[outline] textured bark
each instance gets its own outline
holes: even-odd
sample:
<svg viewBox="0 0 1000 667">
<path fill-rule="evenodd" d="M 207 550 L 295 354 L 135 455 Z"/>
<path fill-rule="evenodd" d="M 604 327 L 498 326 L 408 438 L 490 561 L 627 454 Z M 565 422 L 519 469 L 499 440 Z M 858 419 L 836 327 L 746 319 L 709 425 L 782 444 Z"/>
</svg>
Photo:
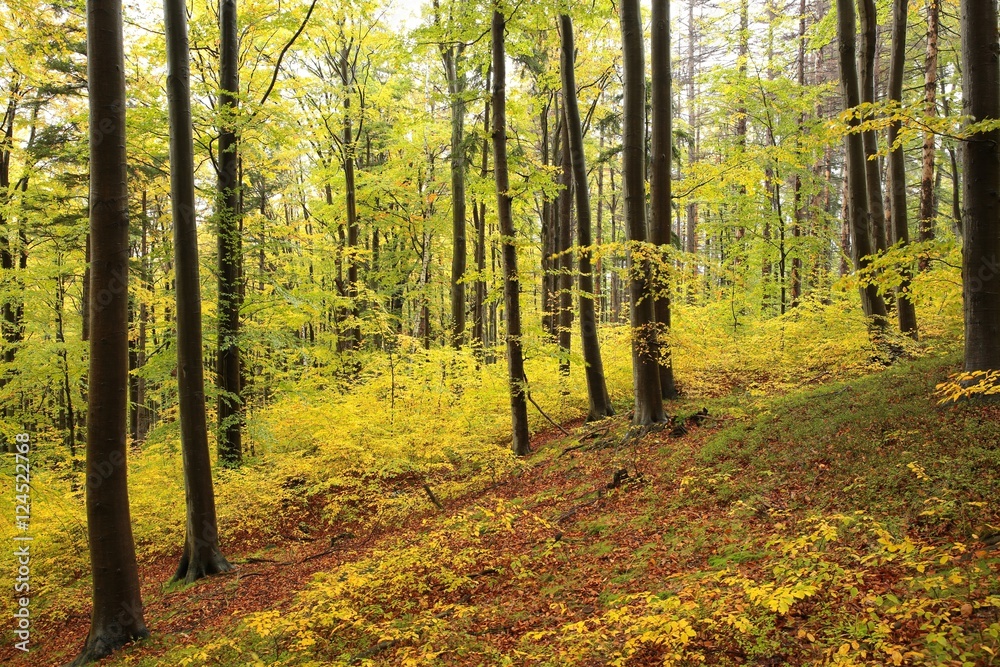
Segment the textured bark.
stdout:
<svg viewBox="0 0 1000 667">
<path fill-rule="evenodd" d="M 340 64 L 340 73 L 344 89 L 344 115 L 341 160 L 341 165 L 344 172 L 345 184 L 345 204 L 347 223 L 347 247 L 350 254 L 348 264 L 346 292 L 351 301 L 351 313 L 355 322 L 347 329 L 345 349 L 357 350 L 360 346 L 361 340 L 360 328 L 357 323 L 358 313 L 358 259 L 355 253 L 359 248 L 359 225 L 358 221 L 355 164 L 357 147 L 353 131 L 353 125 L 350 114 L 350 88 L 355 85 L 355 73 L 350 62 L 348 47 L 341 49 Z"/>
<path fill-rule="evenodd" d="M 865 158 L 865 173 L 870 225 L 875 251 L 884 252 L 887 248 L 887 238 L 885 226 L 885 213 L 883 205 L 881 177 L 878 159 L 873 159 L 878 152 L 877 137 L 875 130 L 869 130 L 862 133 Z M 861 32 L 861 54 L 859 71 L 862 103 L 875 103 L 875 70 L 877 23 L 875 0 L 859 0 Z"/>
<path fill-rule="evenodd" d="M 218 424 L 217 444 L 219 460 L 225 466 L 237 466 L 243 461 L 242 442 L 241 357 L 239 344 L 241 304 L 242 242 L 240 231 L 240 195 L 238 137 L 235 127 L 239 92 L 239 62 L 236 0 L 219 0 L 220 52 L 220 88 L 218 106 L 223 113 L 218 145 L 218 198 L 216 212 L 218 231 L 218 346 L 217 354 Z"/>
<path fill-rule="evenodd" d="M 573 267 L 572 244 L 572 218 L 573 168 L 569 143 L 568 125 L 566 121 L 566 105 L 564 99 L 563 114 L 560 125 L 561 146 L 559 183 L 563 186 L 558 198 L 558 227 L 556 237 L 556 248 L 558 272 L 557 281 L 557 339 L 560 352 L 559 370 L 561 374 L 568 375 L 570 371 L 571 338 L 573 314 L 572 303 Z"/>
<path fill-rule="evenodd" d="M 182 558 L 173 579 L 189 583 L 208 575 L 229 571 L 233 569 L 220 551 L 208 440 L 202 347 L 202 327 L 197 229 L 195 213 L 194 158 L 192 130 L 187 17 L 184 0 L 164 0 L 164 27 L 167 45 L 167 92 L 170 127 L 170 163 L 171 205 L 174 233 L 177 323 L 177 373 L 181 438 L 186 498 L 186 537 Z"/>
<path fill-rule="evenodd" d="M 795 173 L 793 181 L 793 223 L 792 232 L 793 242 L 790 251 L 792 255 L 790 276 L 791 290 L 791 307 L 798 306 L 802 293 L 802 261 L 799 249 L 799 239 L 802 233 L 803 212 L 802 207 L 802 185 L 800 173 Z M 799 7 L 799 20 L 797 66 L 797 83 L 804 91 L 806 82 L 805 71 L 806 15 L 806 0 L 800 0 Z M 804 133 L 805 112 L 799 116 L 798 128 L 800 136 Z"/>
<path fill-rule="evenodd" d="M 641 257 L 636 258 L 635 251 L 645 252 L 646 234 L 644 160 L 645 95 L 643 43 L 639 4 L 638 0 L 621 0 L 620 16 L 623 52 L 623 176 L 626 231 L 632 250 L 629 254 L 629 289 L 632 338 L 633 382 L 635 405 L 632 423 L 644 425 L 665 420 L 660 386 L 655 321 L 649 281 L 649 262 Z"/>
<path fill-rule="evenodd" d="M 919 208 L 918 237 L 920 241 L 930 240 L 934 238 L 935 195 L 934 181 L 935 161 L 935 134 L 930 131 L 924 131 L 922 157 L 921 186 Z M 939 12 L 938 0 L 928 0 L 927 11 L 927 30 L 925 64 L 924 109 L 925 115 L 929 120 L 936 115 L 936 100 L 938 49 L 938 34 Z"/>
<path fill-rule="evenodd" d="M 485 268 L 486 252 L 485 254 L 486 236 L 485 232 L 486 206 L 485 201 L 480 201 L 478 206 L 474 208 L 476 235 L 475 260 L 477 275 L 475 283 L 473 313 L 473 337 L 475 344 L 484 353 L 487 346 L 485 327 L 485 307 L 486 295 Z M 490 117 L 490 100 L 488 95 L 485 102 L 483 121 L 484 129 L 481 158 L 480 177 L 485 179 L 488 174 L 489 135 Z M 489 90 L 491 71 L 488 70 L 486 86 Z"/>
<path fill-rule="evenodd" d="M 451 100 L 451 133 L 450 156 L 452 203 L 452 227 L 453 245 L 451 283 L 451 344 L 457 349 L 464 343 L 466 318 L 466 287 L 463 280 L 467 264 L 466 214 L 466 160 L 464 144 L 465 92 L 465 74 L 460 68 L 464 44 L 440 45 L 440 51 Z"/>
<path fill-rule="evenodd" d="M 506 334 L 512 425 L 512 446 L 515 454 L 521 456 L 530 453 L 530 446 L 527 416 L 519 295 L 520 284 L 517 269 L 517 259 L 512 215 L 507 156 L 505 47 L 504 43 L 506 22 L 497 2 L 494 6 L 491 28 L 493 73 L 493 128 L 494 167 L 498 204 L 497 214 L 502 248 L 505 316 L 507 328 Z"/>
<path fill-rule="evenodd" d="M 587 421 L 599 420 L 614 414 L 607 389 L 597 330 L 597 317 L 595 307 L 594 282 L 591 260 L 591 247 L 593 243 L 591 232 L 591 210 L 581 122 L 576 90 L 574 66 L 574 42 L 571 19 L 568 15 L 560 15 L 562 45 L 561 72 L 568 140 L 576 197 L 578 240 L 580 248 L 578 285 L 579 289 L 579 317 L 589 404 Z"/>
<path fill-rule="evenodd" d="M 851 243 L 851 257 L 854 261 L 854 268 L 859 271 L 866 268 L 870 263 L 868 256 L 872 254 L 871 227 L 869 223 L 868 196 L 865 178 L 865 149 L 860 133 L 852 132 L 847 138 L 847 217 L 850 221 Z M 843 91 L 845 108 L 850 109 L 861 103 L 861 96 L 858 84 L 858 71 L 855 65 L 855 42 L 854 5 L 852 0 L 837 0 L 837 36 L 840 42 L 840 78 Z M 874 285 L 865 285 L 860 288 L 861 294 L 861 306 L 866 316 L 872 318 L 877 327 L 885 327 L 885 303 Z M 850 120 L 849 125 L 855 127 L 860 124 L 861 120 L 855 117 Z"/>
<path fill-rule="evenodd" d="M 865 170 L 865 156 L 862 135 L 856 131 L 847 136 L 847 215 L 851 236 L 851 254 L 856 270 L 864 270 L 870 263 L 868 256 L 872 254 Z M 839 44 L 841 79 L 845 108 L 854 108 L 861 102 L 857 70 L 855 64 L 855 13 L 852 0 L 837 0 L 838 20 L 837 24 Z M 865 315 L 870 318 L 877 327 L 885 327 L 886 306 L 875 285 L 868 284 L 860 287 L 862 306 Z M 855 128 L 861 121 L 854 116 L 848 124 Z"/>
<path fill-rule="evenodd" d="M 1000 369 L 1000 152 L 996 149 L 1000 142 L 1000 129 L 974 134 L 966 143 L 963 153 L 964 180 L 963 245 L 963 269 L 965 344 L 965 371 Z M 971 122 L 1000 119 L 1000 41 L 998 37 L 996 5 L 990 0 L 961 0 L 961 31 L 964 113 L 971 117 Z"/>
<path fill-rule="evenodd" d="M 909 243 L 907 211 L 904 154 L 901 146 L 890 152 L 889 156 L 890 210 L 892 243 L 904 246 Z M 901 102 L 903 75 L 905 61 L 908 0 L 893 0 L 893 22 L 888 94 L 889 101 Z M 914 305 L 909 295 L 909 271 L 905 269 L 903 281 L 896 292 L 898 325 L 901 332 L 917 338 L 918 332 Z M 896 141 L 901 125 L 901 121 L 895 121 L 889 125 L 887 138 L 890 148 Z"/>
<path fill-rule="evenodd" d="M 671 143 L 672 135 L 670 53 L 669 0 L 653 0 L 651 34 L 651 154 L 650 191 L 650 242 L 663 250 L 670 245 L 671 212 Z M 659 336 L 659 376 L 662 399 L 672 399 L 677 397 L 668 340 L 671 324 L 671 314 L 666 262 L 661 262 L 653 276 L 654 310 Z"/>
<path fill-rule="evenodd" d="M 88 410 L 86 500 L 89 546 L 93 585 L 91 625 L 84 648 L 71 665 L 83 665 L 104 657 L 125 644 L 149 635 L 145 625 L 128 499 L 126 455 L 128 380 L 128 270 L 129 240 L 125 140 L 125 87 L 121 5 L 119 0 L 87 0 L 87 14 L 90 139 L 90 229 L 92 245 L 91 326 Z"/>
</svg>

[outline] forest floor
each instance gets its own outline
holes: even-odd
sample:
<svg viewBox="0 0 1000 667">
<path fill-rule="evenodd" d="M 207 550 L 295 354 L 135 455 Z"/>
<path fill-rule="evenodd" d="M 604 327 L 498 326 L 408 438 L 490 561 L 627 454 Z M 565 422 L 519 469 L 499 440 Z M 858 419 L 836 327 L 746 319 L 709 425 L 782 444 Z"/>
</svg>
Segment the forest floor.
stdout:
<svg viewBox="0 0 1000 667">
<path fill-rule="evenodd" d="M 176 561 L 142 564 L 141 575 L 151 638 L 120 651 L 107 665 L 623 665 L 697 664 L 986 665 L 1000 663 L 1000 406 L 975 404 L 938 407 L 934 386 L 955 369 L 954 360 L 921 359 L 848 381 L 816 384 L 774 398 L 737 393 L 703 401 L 689 397 L 669 406 L 674 422 L 635 438 L 626 414 L 597 424 L 570 423 L 535 436 L 534 452 L 516 473 L 488 488 L 433 504 L 404 523 L 353 534 L 350 526 L 324 526 L 316 513 L 286 518 L 286 539 L 249 552 L 236 543 L 224 545 L 237 570 L 184 587 L 166 585 Z M 57 621 L 40 618 L 28 657 L 0 647 L 0 662 L 6 665 L 60 665 L 69 660 L 85 640 L 88 618 L 77 614 Z M 410 492 L 427 493 L 416 480 Z"/>
</svg>

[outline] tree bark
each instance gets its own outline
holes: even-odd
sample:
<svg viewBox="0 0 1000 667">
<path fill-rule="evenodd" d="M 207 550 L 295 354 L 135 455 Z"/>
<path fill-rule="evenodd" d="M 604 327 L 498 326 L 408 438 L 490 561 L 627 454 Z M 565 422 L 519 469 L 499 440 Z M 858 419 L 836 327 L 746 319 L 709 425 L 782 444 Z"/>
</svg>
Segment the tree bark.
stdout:
<svg viewBox="0 0 1000 667">
<path fill-rule="evenodd" d="M 125 91 L 122 7 L 119 0 L 87 0 L 87 12 L 90 149 L 90 231 L 92 244 L 91 327 L 88 407 L 86 500 L 89 546 L 93 585 L 91 625 L 84 647 L 71 665 L 77 666 L 99 660 L 129 642 L 149 635 L 144 619 L 128 498 L 126 454 L 128 403 L 128 273 L 129 239 L 125 139 Z"/>
<path fill-rule="evenodd" d="M 517 258 L 511 204 L 507 156 L 506 105 L 505 19 L 500 10 L 499 0 L 495 0 L 491 28 L 493 73 L 493 137 L 495 181 L 498 201 L 497 215 L 501 236 L 504 282 L 504 299 L 507 330 L 506 334 L 512 426 L 512 445 L 515 455 L 522 456 L 530 453 L 530 446 L 527 416 L 519 295 L 520 284 L 517 269 Z"/>
<path fill-rule="evenodd" d="M 594 279 L 591 261 L 591 211 L 580 114 L 576 91 L 574 64 L 574 43 L 572 23 L 569 15 L 561 15 L 562 54 L 561 67 L 564 104 L 576 197 L 578 239 L 580 248 L 579 265 L 579 314 L 589 407 L 587 421 L 601 420 L 614 414 L 607 389 L 597 330 L 597 317 L 595 308 Z"/>
<path fill-rule="evenodd" d="M 974 134 L 966 143 L 963 153 L 964 182 L 963 243 L 963 271 L 965 343 L 965 371 L 1000 369 L 1000 245 L 1000 150 L 1000 129 Z M 1000 47 L 997 25 L 997 8 L 992 0 L 961 0 L 961 33 L 964 112 L 973 123 L 1000 119 L 1000 65 L 997 58 Z"/>
<path fill-rule="evenodd" d="M 177 373 L 181 438 L 186 498 L 186 535 L 183 554 L 172 580 L 189 583 L 208 575 L 231 571 L 232 567 L 222 554 L 219 542 L 208 440 L 202 347 L 202 325 L 195 196 L 187 15 L 184 0 L 164 0 L 164 27 L 167 49 L 167 91 L 170 128 L 170 160 L 171 206 L 174 231 L 177 325 Z"/>
<path fill-rule="evenodd" d="M 890 208 L 892 243 L 904 246 L 909 244 L 906 194 L 905 163 L 902 147 L 892 148 L 897 139 L 901 123 L 897 120 L 891 123 L 888 129 L 887 140 L 890 148 L 889 159 L 889 177 L 891 204 Z M 893 22 L 888 94 L 888 101 L 901 102 L 903 74 L 905 63 L 908 0 L 893 0 Z M 900 331 L 916 339 L 918 335 L 917 323 L 914 305 L 910 297 L 910 271 L 904 268 L 903 281 L 896 291 L 897 299 L 897 318 Z"/>
<path fill-rule="evenodd" d="M 847 214 L 851 236 L 851 252 L 856 271 L 860 271 L 869 266 L 872 250 L 866 182 L 865 155 L 862 136 L 856 130 L 847 135 Z M 838 15 L 837 25 L 839 44 L 841 79 L 845 108 L 850 109 L 860 105 L 860 92 L 855 59 L 855 13 L 852 0 L 836 0 Z M 886 305 L 874 284 L 860 285 L 862 307 L 866 316 L 872 319 L 877 329 L 885 327 Z M 849 122 L 850 127 L 855 128 L 860 124 L 860 119 L 855 116 Z"/>
<path fill-rule="evenodd" d="M 477 274 L 475 285 L 473 316 L 474 340 L 484 358 L 487 344 L 485 322 L 486 281 L 485 283 L 486 207 L 485 201 L 480 201 L 478 205 L 478 214 L 476 222 L 476 237 L 475 258 Z M 490 100 L 488 95 L 485 102 L 483 119 L 484 127 L 480 173 L 481 178 L 485 179 L 488 173 L 489 136 L 490 118 Z M 491 70 L 487 70 L 486 87 L 490 87 Z"/>
<path fill-rule="evenodd" d="M 655 322 L 648 260 L 642 258 L 646 241 L 644 157 L 645 95 L 643 44 L 639 0 L 621 0 L 620 16 L 623 51 L 623 155 L 622 162 L 626 227 L 629 244 L 629 288 L 632 335 L 633 382 L 635 403 L 633 423 L 643 425 L 665 421 L 659 375 Z"/>
<path fill-rule="evenodd" d="M 466 108 L 464 74 L 460 68 L 463 44 L 455 45 L 441 45 L 440 50 L 451 99 L 451 144 L 450 153 L 452 208 L 453 252 L 452 256 L 451 291 L 452 345 L 457 349 L 464 344 L 466 316 L 466 288 L 463 280 L 467 264 L 466 211 L 466 185 L 465 180 L 466 160 L 464 142 L 464 121 Z"/>
<path fill-rule="evenodd" d="M 570 371 L 571 337 L 573 315 L 572 302 L 573 266 L 572 243 L 572 218 L 573 168 L 566 111 L 566 102 L 564 98 L 560 127 L 561 143 L 560 164 L 561 168 L 559 180 L 563 187 L 558 196 L 558 230 L 556 236 L 556 248 L 558 272 L 557 323 L 557 339 L 560 353 L 559 362 L 560 373 L 567 376 Z"/>
<path fill-rule="evenodd" d="M 669 0 L 653 0 L 651 34 L 651 121 L 650 226 L 650 241 L 661 250 L 668 249 L 670 242 L 671 214 L 671 145 L 672 133 L 669 12 Z M 654 311 L 658 326 L 659 364 L 659 376 L 662 399 L 675 399 L 677 395 L 668 340 L 671 324 L 669 285 L 667 279 L 667 263 L 662 253 L 653 273 Z"/>
<path fill-rule="evenodd" d="M 218 347 L 217 355 L 218 423 L 217 445 L 219 462 L 225 466 L 238 466 L 242 461 L 242 406 L 240 332 L 242 253 L 242 240 L 240 232 L 240 190 L 237 121 L 239 91 L 239 51 L 236 0 L 219 0 L 220 52 L 220 88 L 218 106 L 221 111 L 219 137 L 217 186 L 218 256 Z"/>
<path fill-rule="evenodd" d="M 865 157 L 865 172 L 869 217 L 874 245 L 874 251 L 882 253 L 887 249 L 887 237 L 885 227 L 885 214 L 883 204 L 881 177 L 877 155 L 878 149 L 876 131 L 868 130 L 862 134 Z M 875 103 L 875 70 L 877 21 L 875 0 L 859 0 L 861 32 L 860 84 L 861 90 L 861 102 L 866 103 Z"/>
<path fill-rule="evenodd" d="M 935 134 L 931 131 L 925 131 L 923 137 L 922 156 L 921 189 L 919 207 L 918 237 L 921 242 L 934 239 L 935 190 L 934 185 L 935 155 Z M 927 39 L 925 61 L 925 75 L 924 98 L 925 116 L 929 122 L 936 114 L 936 93 L 937 81 L 939 0 L 928 0 L 927 13 Z M 926 268 L 926 263 L 922 268 Z"/>
</svg>

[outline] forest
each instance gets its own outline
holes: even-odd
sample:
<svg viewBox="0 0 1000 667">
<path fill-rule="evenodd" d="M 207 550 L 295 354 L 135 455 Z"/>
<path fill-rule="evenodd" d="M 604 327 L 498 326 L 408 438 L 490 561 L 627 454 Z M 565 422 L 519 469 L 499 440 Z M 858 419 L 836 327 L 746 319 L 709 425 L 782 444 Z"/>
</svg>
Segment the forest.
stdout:
<svg viewBox="0 0 1000 667">
<path fill-rule="evenodd" d="M 4 0 L 0 39 L 0 405 L 2 665 L 387 666 L 1000 665 L 1000 102 L 1000 32 L 995 0 L 167 0 Z"/>
</svg>

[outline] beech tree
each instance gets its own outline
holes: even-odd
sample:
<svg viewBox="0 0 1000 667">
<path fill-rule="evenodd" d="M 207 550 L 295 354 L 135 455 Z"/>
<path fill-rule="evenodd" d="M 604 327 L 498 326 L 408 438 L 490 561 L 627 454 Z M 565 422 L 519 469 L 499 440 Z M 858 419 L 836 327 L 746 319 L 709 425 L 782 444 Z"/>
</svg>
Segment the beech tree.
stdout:
<svg viewBox="0 0 1000 667">
<path fill-rule="evenodd" d="M 965 371 L 1000 370 L 1000 150 L 1000 129 L 978 129 L 966 143 L 963 153 L 964 180 L 963 243 L 963 269 L 965 348 Z M 972 124 L 1000 121 L 1000 63 L 997 58 L 1000 48 L 997 24 L 997 8 L 993 0 L 961 0 L 962 74 L 964 110 Z"/>
<path fill-rule="evenodd" d="M 871 264 L 872 244 L 869 204 L 867 195 L 865 154 L 862 134 L 857 130 L 862 120 L 854 113 L 849 122 L 850 131 L 846 138 L 847 150 L 847 213 L 851 234 L 852 257 L 856 270 L 863 270 Z M 839 41 L 839 60 L 843 98 L 846 109 L 856 109 L 861 102 L 858 72 L 856 65 L 856 37 L 855 14 L 852 0 L 837 0 L 837 33 Z M 885 325 L 886 309 L 884 301 L 876 286 L 869 281 L 860 287 L 863 312 L 878 328 Z"/>
<path fill-rule="evenodd" d="M 224 466 L 240 465 L 243 456 L 242 437 L 242 404 L 241 395 L 242 373 L 239 340 L 240 328 L 242 257 L 242 239 L 240 227 L 240 178 L 238 133 L 236 128 L 239 98 L 239 48 L 236 0 L 219 0 L 219 90 L 218 105 L 220 122 L 217 158 L 217 189 L 216 212 L 218 247 L 218 278 L 217 383 L 218 456 Z"/>
<path fill-rule="evenodd" d="M 89 94 L 90 160 L 90 242 L 91 251 L 90 350 L 86 463 L 86 500 L 88 539 L 93 582 L 91 623 L 84 647 L 71 666 L 77 667 L 103 658 L 125 644 L 149 635 L 145 624 L 128 498 L 126 445 L 128 408 L 128 282 L 129 226 L 126 168 L 125 114 L 126 104 L 121 0 L 87 0 L 87 43 Z"/>
<path fill-rule="evenodd" d="M 651 43 L 651 111 L 650 232 L 650 241 L 661 249 L 670 244 L 671 220 L 671 170 L 672 143 L 669 0 L 654 0 L 652 8 Z M 660 260 L 652 277 L 657 278 L 653 283 L 654 312 L 661 336 L 658 342 L 660 347 L 659 376 L 662 398 L 667 399 L 677 398 L 669 347 L 666 338 L 671 325 L 670 299 L 665 275 L 666 263 Z"/>
<path fill-rule="evenodd" d="M 183 553 L 173 579 L 190 583 L 205 576 L 233 570 L 220 549 L 208 442 L 202 349 L 202 317 L 199 274 L 197 229 L 195 213 L 194 158 L 192 131 L 187 18 L 184 0 L 164 0 L 164 28 L 167 45 L 167 91 L 170 125 L 170 160 L 171 206 L 173 220 L 177 317 L 177 373 L 182 451 L 184 467 L 186 500 L 186 535 Z"/>
<path fill-rule="evenodd" d="M 643 44 L 639 0 L 623 0 L 619 7 L 623 53 L 623 82 L 624 88 L 622 165 L 627 238 L 631 247 L 629 254 L 629 289 L 632 336 L 633 383 L 635 402 L 633 424 L 644 425 L 664 421 L 665 417 L 663 409 L 657 352 L 656 329 L 650 280 L 649 260 L 642 256 L 648 251 L 644 246 L 646 239 L 645 184 L 644 172 L 645 90 Z"/>
<path fill-rule="evenodd" d="M 905 163 L 902 146 L 894 148 L 902 122 L 897 118 L 888 127 L 887 140 L 890 148 L 889 165 L 890 215 L 891 219 L 890 232 L 892 244 L 900 244 L 904 246 L 909 243 L 905 173 Z M 906 32 L 908 5 L 906 0 L 893 0 L 893 22 L 890 65 L 887 100 L 901 102 L 906 46 Z M 899 331 L 917 338 L 917 324 L 914 304 L 910 295 L 909 271 L 905 271 L 902 285 L 896 291 L 896 302 Z"/>
<path fill-rule="evenodd" d="M 505 33 L 506 22 L 499 0 L 495 0 L 491 26 L 493 85 L 492 101 L 493 121 L 492 129 L 493 139 L 495 181 L 497 194 L 497 217 L 501 240 L 504 286 L 503 290 L 506 325 L 506 340 L 512 424 L 512 443 L 514 454 L 525 455 L 530 452 L 530 441 L 527 418 L 525 377 L 524 373 L 523 350 L 517 258 L 512 212 L 508 168 L 507 143 Z"/>
<path fill-rule="evenodd" d="M 594 283 L 591 257 L 593 241 L 591 231 L 591 209 L 583 140 L 574 69 L 574 41 L 571 17 L 564 14 L 559 18 L 562 41 L 561 65 L 565 118 L 568 131 L 568 145 L 567 150 L 570 155 L 575 189 L 579 252 L 578 302 L 580 326 L 588 394 L 588 421 L 599 420 L 614 414 L 607 389 L 597 330 L 597 320 L 594 302 Z"/>
</svg>

